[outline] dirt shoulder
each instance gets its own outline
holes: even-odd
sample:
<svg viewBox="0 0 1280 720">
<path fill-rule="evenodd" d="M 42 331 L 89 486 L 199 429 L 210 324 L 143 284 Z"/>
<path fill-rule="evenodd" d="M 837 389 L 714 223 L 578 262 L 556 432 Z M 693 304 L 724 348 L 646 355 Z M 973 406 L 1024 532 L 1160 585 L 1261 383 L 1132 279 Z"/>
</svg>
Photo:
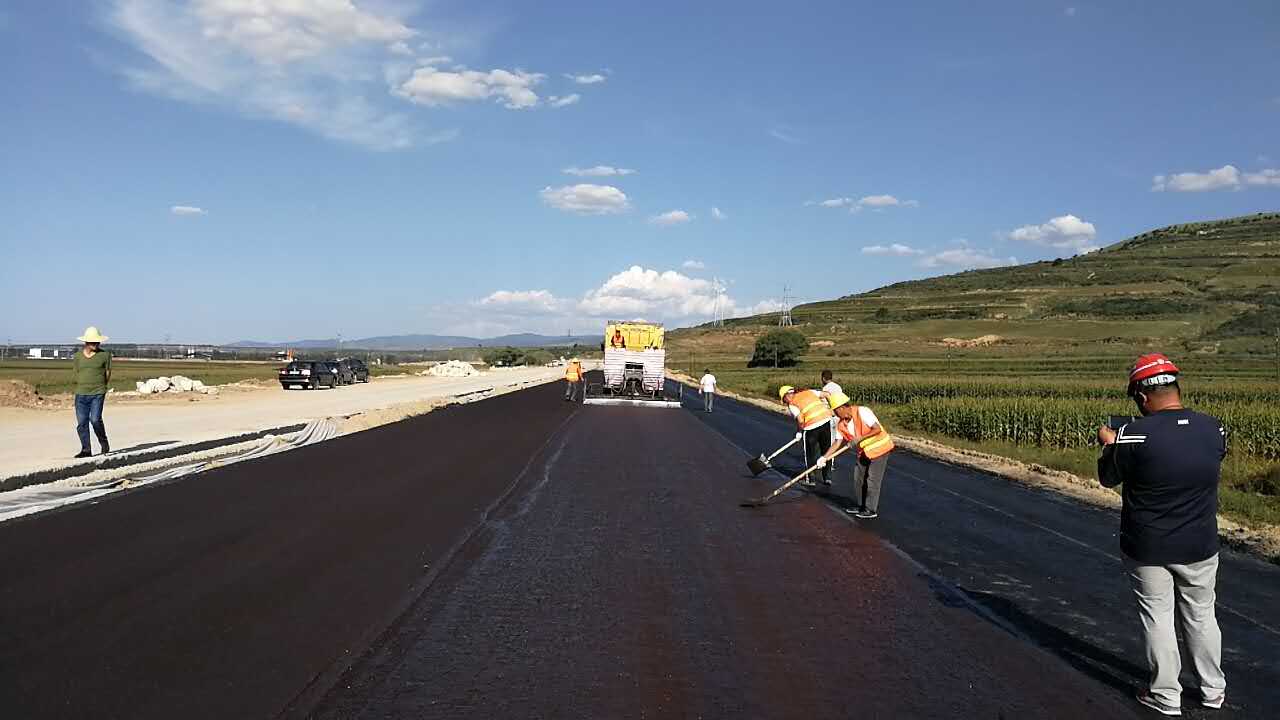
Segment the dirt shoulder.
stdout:
<svg viewBox="0 0 1280 720">
<path fill-rule="evenodd" d="M 894 443 L 909 451 L 950 464 L 966 467 L 1033 487 L 1050 491 L 1089 504 L 1118 511 L 1121 506 L 1121 497 L 1115 492 L 1102 486 L 1096 479 L 992 454 L 949 446 L 935 441 L 894 432 Z M 1235 549 L 1261 557 L 1271 562 L 1280 563 L 1280 527 L 1273 526 L 1249 527 L 1219 514 L 1218 520 L 1220 537 L 1223 543 Z M 785 413 L 779 404 L 717 388 L 717 394 L 779 414 Z M 697 380 L 683 373 L 668 371 L 668 377 L 696 387 Z"/>
</svg>

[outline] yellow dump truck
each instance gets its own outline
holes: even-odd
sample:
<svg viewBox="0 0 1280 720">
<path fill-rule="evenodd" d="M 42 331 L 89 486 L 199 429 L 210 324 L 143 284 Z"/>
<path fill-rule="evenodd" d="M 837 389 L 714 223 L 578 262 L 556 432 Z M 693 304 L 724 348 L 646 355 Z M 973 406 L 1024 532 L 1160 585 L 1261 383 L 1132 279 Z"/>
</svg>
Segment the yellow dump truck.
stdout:
<svg viewBox="0 0 1280 720">
<path fill-rule="evenodd" d="M 655 323 L 614 321 L 606 324 L 604 338 L 603 383 L 588 386 L 584 404 L 679 407 L 679 400 L 665 397 L 665 362 L 664 327 Z"/>
</svg>

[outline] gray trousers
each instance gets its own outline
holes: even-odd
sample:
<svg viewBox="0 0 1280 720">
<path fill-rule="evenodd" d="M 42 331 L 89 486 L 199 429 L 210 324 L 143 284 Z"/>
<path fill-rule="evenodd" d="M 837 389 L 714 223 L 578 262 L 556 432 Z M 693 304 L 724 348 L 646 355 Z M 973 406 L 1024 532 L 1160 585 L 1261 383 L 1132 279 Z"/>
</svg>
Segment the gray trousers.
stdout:
<svg viewBox="0 0 1280 720">
<path fill-rule="evenodd" d="M 577 395 L 578 390 L 581 384 L 581 381 L 570 381 L 566 380 L 566 388 L 564 396 L 566 400 L 575 400 Z"/>
<path fill-rule="evenodd" d="M 878 506 L 883 478 L 887 465 L 889 455 L 885 454 L 873 460 L 869 460 L 863 457 L 859 457 L 854 464 L 854 501 L 860 507 L 874 512 L 878 511 Z"/>
<path fill-rule="evenodd" d="M 705 390 L 702 394 L 703 396 L 704 412 L 711 412 L 713 407 L 714 392 L 707 392 Z"/>
<path fill-rule="evenodd" d="M 1215 613 L 1216 583 L 1219 555 L 1215 555 L 1205 560 L 1185 565 L 1143 565 L 1127 557 L 1125 564 L 1138 605 L 1139 613 L 1143 625 L 1147 657 L 1151 673 L 1150 693 L 1165 705 L 1180 707 L 1182 690 L 1179 681 L 1182 663 L 1175 628 L 1175 612 L 1200 684 L 1200 691 L 1205 699 L 1214 700 L 1223 696 L 1227 684 L 1221 667 L 1222 639 Z"/>
</svg>

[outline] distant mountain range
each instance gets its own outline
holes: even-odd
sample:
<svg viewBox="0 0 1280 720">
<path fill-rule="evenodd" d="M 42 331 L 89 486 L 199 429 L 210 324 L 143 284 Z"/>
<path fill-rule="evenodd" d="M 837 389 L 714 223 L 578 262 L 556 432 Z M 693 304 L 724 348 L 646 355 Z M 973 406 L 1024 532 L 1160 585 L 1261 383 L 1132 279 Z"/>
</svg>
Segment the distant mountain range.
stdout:
<svg viewBox="0 0 1280 720">
<path fill-rule="evenodd" d="M 481 346 L 490 347 L 537 347 L 574 344 L 597 345 L 601 342 L 602 335 L 578 336 L 550 336 L 528 333 L 522 333 L 489 338 L 478 338 L 463 336 L 447 336 L 424 334 L 381 336 L 358 339 L 343 340 L 341 346 L 348 348 L 371 350 L 435 350 Z M 259 348 L 271 348 L 284 347 L 306 349 L 335 348 L 339 344 L 337 338 L 297 340 L 286 342 L 268 342 L 245 340 L 227 344 L 226 347 Z"/>
</svg>

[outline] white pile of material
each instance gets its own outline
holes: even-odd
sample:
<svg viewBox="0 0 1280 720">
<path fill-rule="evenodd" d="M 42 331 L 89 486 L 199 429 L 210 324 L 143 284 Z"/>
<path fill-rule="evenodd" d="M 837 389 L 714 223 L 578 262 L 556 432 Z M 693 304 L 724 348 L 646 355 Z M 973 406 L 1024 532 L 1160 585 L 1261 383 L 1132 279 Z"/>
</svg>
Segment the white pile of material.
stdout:
<svg viewBox="0 0 1280 720">
<path fill-rule="evenodd" d="M 423 373 L 439 377 L 467 377 L 481 374 L 470 364 L 460 361 L 451 360 L 446 362 L 435 365 Z"/>
<path fill-rule="evenodd" d="M 215 395 L 219 393 L 216 387 L 208 386 L 199 380 L 195 380 L 182 376 L 174 376 L 170 377 L 160 377 L 134 383 L 139 394 L 154 394 L 166 392 L 194 392 L 205 394 Z"/>
</svg>

